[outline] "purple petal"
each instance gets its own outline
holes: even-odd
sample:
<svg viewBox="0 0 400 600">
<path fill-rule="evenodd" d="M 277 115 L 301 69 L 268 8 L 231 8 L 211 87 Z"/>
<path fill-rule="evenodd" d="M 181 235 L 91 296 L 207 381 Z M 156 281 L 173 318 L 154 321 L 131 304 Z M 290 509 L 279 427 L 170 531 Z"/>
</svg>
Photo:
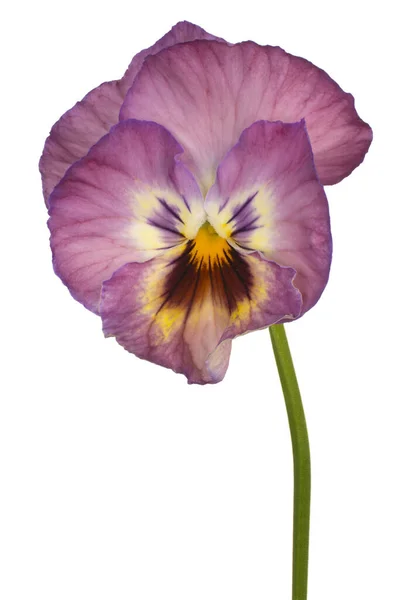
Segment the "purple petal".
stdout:
<svg viewBox="0 0 400 600">
<path fill-rule="evenodd" d="M 358 117 L 355 110 L 353 97 L 345 92 L 323 71 L 304 59 L 293 56 L 276 47 L 262 47 L 250 42 L 233 45 L 211 41 L 196 41 L 166 49 L 155 56 L 148 57 L 127 95 L 122 108 L 120 118 L 137 118 L 150 119 L 165 125 L 185 149 L 185 160 L 197 177 L 203 190 L 207 191 L 214 180 L 216 168 L 225 154 L 237 141 L 241 132 L 257 120 L 296 122 L 305 118 L 313 150 L 318 176 L 323 184 L 336 183 L 349 174 L 363 159 L 372 139 L 371 128 Z"/>
<path fill-rule="evenodd" d="M 147 56 L 156 54 L 162 50 L 177 44 L 198 40 L 212 40 L 224 42 L 223 39 L 208 33 L 201 27 L 186 21 L 179 22 L 166 34 L 152 46 L 138 53 L 132 60 L 126 72 L 120 82 L 121 89 L 125 95 L 132 84 L 136 76 L 139 72 Z"/>
<path fill-rule="evenodd" d="M 104 283 L 100 310 L 105 335 L 114 336 L 124 348 L 140 357 L 186 375 L 190 383 L 216 383 L 224 377 L 228 365 L 231 339 L 244 332 L 268 326 L 284 318 L 295 318 L 301 310 L 301 296 L 292 284 L 294 270 L 282 268 L 255 255 L 243 257 L 205 223 L 193 241 L 145 263 L 131 263 L 123 267 Z"/>
<path fill-rule="evenodd" d="M 93 311 L 97 311 L 102 283 L 124 264 L 133 261 L 144 261 L 172 247 L 182 244 L 185 239 L 196 235 L 198 229 L 204 220 L 203 200 L 196 183 L 190 173 L 174 158 L 183 150 L 163 126 L 153 123 L 130 120 L 117 125 L 90 150 L 86 157 L 74 164 L 50 196 L 50 215 L 49 224 L 55 271 L 68 287 L 75 298 Z"/>
<path fill-rule="evenodd" d="M 104 83 L 87 94 L 84 99 L 76 104 L 73 108 L 66 112 L 52 128 L 49 136 L 46 141 L 39 165 L 42 178 L 43 192 L 47 207 L 49 197 L 54 188 L 72 164 L 87 154 L 88 150 L 118 122 L 119 111 L 124 98 L 116 81 Z"/>
<path fill-rule="evenodd" d="M 118 115 L 127 91 L 141 68 L 146 57 L 170 46 L 179 43 L 199 39 L 219 39 L 209 34 L 201 28 L 188 22 L 183 21 L 174 26 L 166 35 L 153 45 L 135 56 L 121 80 L 104 83 L 91 91 L 79 102 L 72 108 L 66 112 L 52 128 L 45 144 L 39 167 L 42 175 L 43 192 L 46 203 L 50 194 L 65 173 L 69 166 L 86 154 L 90 148 L 94 144 L 118 122 Z"/>
<path fill-rule="evenodd" d="M 237 144 L 227 155 L 219 167 L 216 182 L 207 196 L 205 206 L 208 219 L 219 234 L 231 240 L 232 244 L 245 251 L 261 251 L 265 258 L 296 270 L 295 284 L 303 296 L 303 313 L 313 306 L 319 298 L 328 281 L 332 250 L 328 205 L 324 190 L 319 182 L 314 168 L 312 152 L 304 122 L 288 124 L 259 121 L 244 131 Z"/>
</svg>

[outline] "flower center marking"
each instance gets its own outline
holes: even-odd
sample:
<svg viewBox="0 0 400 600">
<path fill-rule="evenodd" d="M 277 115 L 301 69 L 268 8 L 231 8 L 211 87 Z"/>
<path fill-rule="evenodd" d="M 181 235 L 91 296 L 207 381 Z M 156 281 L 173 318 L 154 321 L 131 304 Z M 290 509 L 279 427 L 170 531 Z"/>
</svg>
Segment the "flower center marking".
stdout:
<svg viewBox="0 0 400 600">
<path fill-rule="evenodd" d="M 219 235 L 211 224 L 207 220 L 200 228 L 194 240 L 193 251 L 196 255 L 195 259 L 197 263 L 203 260 L 206 264 L 210 264 L 212 267 L 219 261 L 225 261 L 225 255 L 230 249 L 229 245 L 226 240 Z"/>
<path fill-rule="evenodd" d="M 188 241 L 182 252 L 169 263 L 170 270 L 165 279 L 162 303 L 157 313 L 167 308 L 178 307 L 184 311 L 189 311 L 201 304 L 208 297 L 214 306 L 223 307 L 231 314 L 235 311 L 241 301 L 250 299 L 250 294 L 253 281 L 252 275 L 248 262 L 235 250 L 228 244 L 227 240 L 218 235 L 214 228 L 209 222 L 205 222 L 200 228 L 195 238 Z"/>
</svg>

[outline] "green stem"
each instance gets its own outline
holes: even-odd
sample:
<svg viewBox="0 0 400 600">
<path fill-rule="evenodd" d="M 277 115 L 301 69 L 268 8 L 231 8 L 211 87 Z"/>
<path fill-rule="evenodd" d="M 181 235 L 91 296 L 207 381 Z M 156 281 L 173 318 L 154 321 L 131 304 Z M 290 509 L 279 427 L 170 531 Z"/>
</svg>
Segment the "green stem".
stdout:
<svg viewBox="0 0 400 600">
<path fill-rule="evenodd" d="M 294 506 L 293 529 L 293 559 L 292 600 L 307 600 L 308 559 L 310 509 L 311 477 L 310 454 L 306 422 L 299 389 L 284 326 L 280 324 L 269 328 L 274 353 L 286 405 L 292 442 L 294 469 Z"/>
</svg>

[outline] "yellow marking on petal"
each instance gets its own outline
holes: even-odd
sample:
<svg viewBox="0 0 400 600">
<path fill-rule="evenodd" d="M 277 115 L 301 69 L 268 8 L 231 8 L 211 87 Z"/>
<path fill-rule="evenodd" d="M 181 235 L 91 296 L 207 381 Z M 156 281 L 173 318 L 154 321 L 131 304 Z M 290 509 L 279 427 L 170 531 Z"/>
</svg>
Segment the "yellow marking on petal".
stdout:
<svg viewBox="0 0 400 600">
<path fill-rule="evenodd" d="M 145 249 L 154 249 L 159 248 L 162 244 L 162 238 L 158 230 L 154 227 L 144 222 L 135 222 L 130 228 L 129 234 L 137 243 L 137 245 Z"/>
<path fill-rule="evenodd" d="M 159 328 L 160 341 L 167 341 L 170 336 L 177 328 L 179 321 L 183 322 L 184 314 L 182 310 L 177 308 L 164 308 L 159 314 L 156 318 L 156 322 Z"/>
<path fill-rule="evenodd" d="M 238 302 L 236 308 L 231 315 L 231 322 L 239 322 L 243 321 L 248 322 L 250 318 L 253 309 L 257 310 L 260 303 L 264 302 L 268 299 L 269 293 L 268 287 L 266 284 L 263 271 L 258 260 L 248 256 L 247 259 L 250 264 L 253 275 L 253 283 L 251 291 L 251 298 L 246 298 Z M 262 286 L 258 282 L 263 281 Z"/>
<path fill-rule="evenodd" d="M 159 309 L 163 301 L 164 287 L 164 277 L 160 276 L 160 272 L 155 270 L 149 274 L 144 282 L 144 290 L 141 297 L 142 313 L 147 314 L 152 316 L 157 327 L 158 339 L 160 343 L 166 342 L 178 325 L 179 320 L 183 321 L 185 314 L 180 307 L 173 307 L 165 306 L 160 312 Z M 168 253 L 171 261 L 180 253 L 175 251 Z"/>
<path fill-rule="evenodd" d="M 264 184 L 259 190 L 253 201 L 253 204 L 255 211 L 259 216 L 259 222 L 256 223 L 261 225 L 261 227 L 249 233 L 249 239 L 251 244 L 251 248 L 256 250 L 267 251 L 271 248 L 271 243 L 274 231 L 273 232 L 274 222 L 273 218 L 274 212 L 274 199 L 272 190 L 270 186 Z"/>
<path fill-rule="evenodd" d="M 245 319 L 247 320 L 250 314 L 251 310 L 251 301 L 247 300 L 243 300 L 238 303 L 236 308 L 235 310 L 231 315 L 231 322 L 240 321 Z"/>
<path fill-rule="evenodd" d="M 229 223 L 224 223 L 220 225 L 219 224 L 220 235 L 226 239 L 230 238 L 232 234 L 233 228 L 232 223 L 228 224 Z"/>
</svg>

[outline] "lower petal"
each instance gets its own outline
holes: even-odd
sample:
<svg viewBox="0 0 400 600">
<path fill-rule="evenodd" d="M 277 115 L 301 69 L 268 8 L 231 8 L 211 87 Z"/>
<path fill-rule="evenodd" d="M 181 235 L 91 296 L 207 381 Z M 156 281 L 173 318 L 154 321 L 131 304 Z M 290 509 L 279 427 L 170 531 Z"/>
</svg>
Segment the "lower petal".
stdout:
<svg viewBox="0 0 400 600">
<path fill-rule="evenodd" d="M 223 241 L 224 247 L 218 247 L 217 255 L 201 255 L 201 245 L 196 240 L 145 263 L 131 263 L 121 268 L 104 284 L 100 309 L 105 336 L 114 336 L 123 347 L 137 356 L 186 375 L 189 383 L 215 383 L 223 380 L 229 361 L 231 339 L 247 331 L 266 327 L 285 318 L 295 318 L 301 311 L 301 296 L 293 285 L 294 270 L 280 267 L 256 255 L 242 256 Z"/>
</svg>

